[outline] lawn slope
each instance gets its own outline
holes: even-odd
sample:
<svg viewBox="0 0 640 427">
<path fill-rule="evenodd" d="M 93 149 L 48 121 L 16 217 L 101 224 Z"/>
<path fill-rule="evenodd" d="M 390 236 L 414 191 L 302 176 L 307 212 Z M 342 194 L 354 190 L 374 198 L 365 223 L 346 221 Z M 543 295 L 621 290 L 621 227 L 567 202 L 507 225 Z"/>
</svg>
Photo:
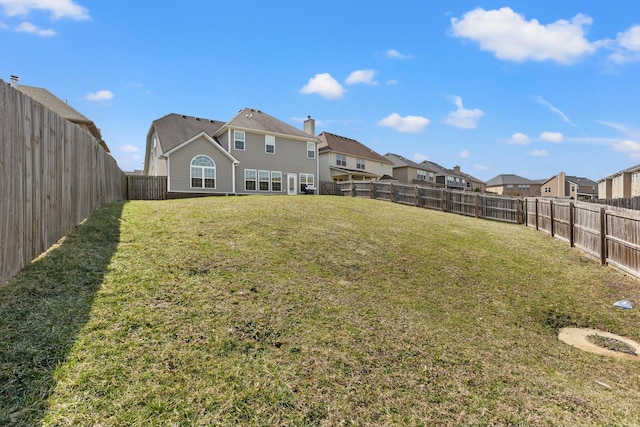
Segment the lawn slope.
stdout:
<svg viewBox="0 0 640 427">
<path fill-rule="evenodd" d="M 611 306 L 618 298 L 639 298 L 637 280 L 596 262 L 567 245 L 525 227 L 469 218 L 374 200 L 320 196 L 278 197 L 234 197 L 112 204 L 95 215 L 118 215 L 117 249 L 111 253 L 82 323 L 40 392 L 46 409 L 12 416 L 15 423 L 38 421 L 45 425 L 471 425 L 640 425 L 640 362 L 611 359 L 586 353 L 557 341 L 558 326 L 588 326 L 639 339 L 637 310 L 625 311 Z M 49 273 L 45 262 L 35 275 L 32 267 L 1 291 L 6 294 Z M 3 347 L 3 370 L 32 362 L 8 361 L 17 351 L 10 343 Z M 61 292 L 73 299 L 71 290 Z"/>
</svg>

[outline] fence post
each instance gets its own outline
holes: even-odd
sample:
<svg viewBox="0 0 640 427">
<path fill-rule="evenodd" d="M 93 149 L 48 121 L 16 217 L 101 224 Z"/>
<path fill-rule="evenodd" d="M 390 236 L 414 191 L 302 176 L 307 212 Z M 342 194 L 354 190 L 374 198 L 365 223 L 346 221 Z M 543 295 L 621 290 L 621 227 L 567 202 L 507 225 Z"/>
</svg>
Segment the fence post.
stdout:
<svg viewBox="0 0 640 427">
<path fill-rule="evenodd" d="M 418 207 L 418 188 L 417 184 L 414 188 L 414 206 L 417 207 Z"/>
<path fill-rule="evenodd" d="M 445 190 L 443 187 L 441 190 L 441 208 L 442 212 L 446 212 L 446 197 Z"/>
<path fill-rule="evenodd" d="M 574 247 L 574 203 L 570 201 L 569 206 L 569 231 L 570 247 Z"/>
<path fill-rule="evenodd" d="M 606 265 L 607 254 L 606 253 L 606 208 L 602 207 L 600 213 L 600 232 L 601 260 L 601 265 Z"/>
<path fill-rule="evenodd" d="M 370 198 L 372 199 L 376 198 L 374 196 L 375 191 L 374 186 L 374 181 L 370 181 Z"/>
<path fill-rule="evenodd" d="M 554 219 L 553 200 L 549 200 L 550 220 L 550 229 L 551 237 L 554 237 L 555 233 L 554 234 L 555 228 Z"/>
<path fill-rule="evenodd" d="M 535 227 L 536 231 L 539 231 L 539 213 L 538 200 L 536 197 L 535 202 Z"/>
<path fill-rule="evenodd" d="M 351 181 L 351 195 L 352 197 L 356 197 L 356 186 L 355 181 Z"/>
<path fill-rule="evenodd" d="M 521 224 L 525 222 L 522 219 L 523 208 L 522 207 L 522 199 L 517 199 L 516 202 L 516 224 Z"/>
<path fill-rule="evenodd" d="M 389 185 L 389 200 L 393 202 L 394 201 L 393 194 L 393 183 L 390 182 Z"/>
<path fill-rule="evenodd" d="M 475 217 L 478 218 L 480 217 L 479 213 L 480 199 L 480 195 L 481 194 L 477 193 L 475 199 Z"/>
</svg>

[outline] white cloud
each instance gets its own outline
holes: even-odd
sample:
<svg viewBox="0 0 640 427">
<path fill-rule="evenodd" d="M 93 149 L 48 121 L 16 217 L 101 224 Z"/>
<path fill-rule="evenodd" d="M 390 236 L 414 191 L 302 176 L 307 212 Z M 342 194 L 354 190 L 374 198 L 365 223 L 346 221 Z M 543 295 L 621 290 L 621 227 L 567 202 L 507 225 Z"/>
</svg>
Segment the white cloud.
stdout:
<svg viewBox="0 0 640 427">
<path fill-rule="evenodd" d="M 303 87 L 300 91 L 300 93 L 307 94 L 317 94 L 327 99 L 338 99 L 343 97 L 345 90 L 329 73 L 320 73 L 322 74 L 317 74 L 313 77 L 309 79 L 308 84 Z"/>
<path fill-rule="evenodd" d="M 467 38 L 478 42 L 482 50 L 493 52 L 498 59 L 522 62 L 527 60 L 538 61 L 552 60 L 562 64 L 570 64 L 575 62 L 583 56 L 594 52 L 601 42 L 591 43 L 584 37 L 584 26 L 592 24 L 592 18 L 578 13 L 571 21 L 561 20 L 545 25 L 534 19 L 527 21 L 524 16 L 515 12 L 510 7 L 504 7 L 496 10 L 485 10 L 481 8 L 477 8 L 464 14 L 461 18 L 451 18 L 452 34 L 456 37 Z"/>
<path fill-rule="evenodd" d="M 517 132 L 519 133 L 514 133 L 511 138 L 508 142 L 511 144 L 520 145 L 526 145 L 530 143 L 529 137 L 527 135 Z"/>
<path fill-rule="evenodd" d="M 489 167 L 484 165 L 476 164 L 474 165 L 474 169 L 483 171 L 488 170 L 489 170 Z"/>
<path fill-rule="evenodd" d="M 558 132 L 553 132 L 545 131 L 540 134 L 540 138 L 544 141 L 556 143 L 560 143 L 564 140 L 564 136 L 562 133 Z"/>
<path fill-rule="evenodd" d="M 459 153 L 459 156 L 462 158 L 468 158 L 470 155 L 469 151 L 465 149 Z"/>
<path fill-rule="evenodd" d="M 18 25 L 15 29 L 15 31 L 33 34 L 44 37 L 54 36 L 56 33 L 53 29 L 42 29 L 32 24 L 31 22 L 25 21 Z"/>
<path fill-rule="evenodd" d="M 415 163 L 420 163 L 424 161 L 428 161 L 429 159 L 430 158 L 426 155 L 419 153 L 415 153 L 413 157 L 413 161 L 417 162 Z"/>
<path fill-rule="evenodd" d="M 483 110 L 477 109 L 470 110 L 464 108 L 461 97 L 455 95 L 453 98 L 454 104 L 459 108 L 455 111 L 449 112 L 448 116 L 443 121 L 443 123 L 463 129 L 475 129 L 480 119 L 484 114 Z"/>
<path fill-rule="evenodd" d="M 536 99 L 538 102 L 548 108 L 548 109 L 561 117 L 563 121 L 575 127 L 577 126 L 560 110 L 544 99 L 540 96 L 537 96 Z"/>
<path fill-rule="evenodd" d="M 535 157 L 544 157 L 548 156 L 548 152 L 545 150 L 536 150 L 529 152 L 529 155 Z"/>
<path fill-rule="evenodd" d="M 613 144 L 613 147 L 614 151 L 623 152 L 637 153 L 640 152 L 640 143 L 634 141 L 628 140 L 624 140 L 617 143 Z"/>
<path fill-rule="evenodd" d="M 88 9 L 75 3 L 73 0 L 0 0 L 0 5 L 3 9 L 5 15 L 10 16 L 27 16 L 32 10 L 42 10 L 50 12 L 51 19 L 55 20 L 61 18 L 68 18 L 78 20 L 85 20 L 90 19 Z"/>
<path fill-rule="evenodd" d="M 112 92 L 108 90 L 101 90 L 94 93 L 90 93 L 85 96 L 85 99 L 89 101 L 103 101 L 110 100 L 114 98 L 114 96 Z"/>
<path fill-rule="evenodd" d="M 366 69 L 364 70 L 357 70 L 351 73 L 347 78 L 345 82 L 349 85 L 357 84 L 376 85 L 379 83 L 375 79 L 374 81 L 375 71 L 370 69 Z"/>
<path fill-rule="evenodd" d="M 407 59 L 411 58 L 411 55 L 403 54 L 398 51 L 395 49 L 390 49 L 384 52 L 384 53 L 386 57 L 397 59 Z"/>
<path fill-rule="evenodd" d="M 614 46 L 614 52 L 608 58 L 614 62 L 621 63 L 640 61 L 640 25 L 636 24 L 626 31 L 617 35 L 616 43 Z"/>
<path fill-rule="evenodd" d="M 386 83 L 388 85 L 395 85 L 399 83 L 398 81 L 394 79 L 389 79 L 391 80 L 387 80 Z"/>
<path fill-rule="evenodd" d="M 121 147 L 120 146 L 120 151 L 127 153 L 135 153 L 139 151 L 139 149 L 132 145 L 128 144 Z"/>
<path fill-rule="evenodd" d="M 419 133 L 430 123 L 429 119 L 419 116 L 411 116 L 411 115 L 403 117 L 396 113 L 392 113 L 392 114 L 383 119 L 378 122 L 378 125 L 392 128 L 399 132 L 406 133 Z"/>
</svg>

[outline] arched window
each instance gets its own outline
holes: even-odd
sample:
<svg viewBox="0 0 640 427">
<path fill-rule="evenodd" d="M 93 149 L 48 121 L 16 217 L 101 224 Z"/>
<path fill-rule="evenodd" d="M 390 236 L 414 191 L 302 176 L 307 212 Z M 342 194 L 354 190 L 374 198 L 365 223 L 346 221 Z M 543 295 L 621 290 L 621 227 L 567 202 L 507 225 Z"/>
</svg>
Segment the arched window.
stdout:
<svg viewBox="0 0 640 427">
<path fill-rule="evenodd" d="M 207 156 L 199 155 L 194 158 L 191 162 L 191 170 L 190 174 L 191 182 L 191 188 L 202 188 L 215 189 L 215 184 L 216 173 L 215 170 L 215 164 L 212 159 Z"/>
</svg>

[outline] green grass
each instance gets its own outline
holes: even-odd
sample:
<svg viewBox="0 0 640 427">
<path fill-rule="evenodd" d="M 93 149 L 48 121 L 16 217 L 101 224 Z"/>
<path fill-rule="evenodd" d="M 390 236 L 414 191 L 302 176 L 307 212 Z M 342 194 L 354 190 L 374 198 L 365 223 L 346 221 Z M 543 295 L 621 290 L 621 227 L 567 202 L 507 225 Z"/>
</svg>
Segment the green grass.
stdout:
<svg viewBox="0 0 640 427">
<path fill-rule="evenodd" d="M 555 330 L 564 326 L 592 327 L 640 340 L 638 311 L 620 310 L 611 305 L 622 297 L 640 302 L 637 280 L 605 266 L 560 242 L 526 227 L 480 220 L 366 199 L 315 196 L 303 197 L 234 197 L 112 204 L 95 213 L 61 245 L 0 289 L 0 425 L 95 426 L 237 425 L 242 426 L 435 425 L 640 425 L 639 363 L 586 353 L 558 341 Z"/>
</svg>

